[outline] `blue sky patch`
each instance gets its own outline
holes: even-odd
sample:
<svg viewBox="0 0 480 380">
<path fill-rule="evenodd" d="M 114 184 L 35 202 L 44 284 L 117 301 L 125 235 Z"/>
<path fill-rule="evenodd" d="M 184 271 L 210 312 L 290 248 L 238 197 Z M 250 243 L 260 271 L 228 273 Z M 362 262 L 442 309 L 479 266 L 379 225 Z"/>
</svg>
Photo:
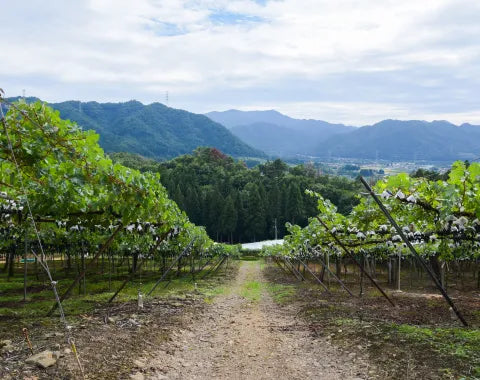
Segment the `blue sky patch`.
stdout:
<svg viewBox="0 0 480 380">
<path fill-rule="evenodd" d="M 209 19 L 213 24 L 231 25 L 251 23 L 258 23 L 264 21 L 264 19 L 260 17 L 247 15 L 245 14 L 230 12 L 223 10 L 215 10 L 209 15 Z"/>
</svg>

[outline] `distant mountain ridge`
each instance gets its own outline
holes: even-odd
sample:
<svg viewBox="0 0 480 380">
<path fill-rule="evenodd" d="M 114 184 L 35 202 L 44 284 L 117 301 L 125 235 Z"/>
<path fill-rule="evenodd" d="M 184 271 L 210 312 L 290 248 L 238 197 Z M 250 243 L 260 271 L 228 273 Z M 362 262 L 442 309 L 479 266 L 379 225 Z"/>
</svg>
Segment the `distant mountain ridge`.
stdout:
<svg viewBox="0 0 480 380">
<path fill-rule="evenodd" d="M 274 110 L 262 111 L 247 111 L 230 110 L 223 112 L 211 112 L 206 114 L 209 118 L 222 124 L 229 128 L 233 133 L 248 144 L 271 155 L 283 157 L 287 156 L 304 155 L 314 155 L 319 142 L 323 141 L 332 136 L 350 132 L 356 128 L 339 124 L 334 124 L 319 120 L 305 119 L 295 119 L 282 114 Z"/>
<path fill-rule="evenodd" d="M 145 105 L 137 101 L 118 103 L 108 103 L 67 101 L 49 104 L 55 109 L 59 110 L 61 117 L 76 122 L 85 129 L 94 129 L 100 136 L 100 145 L 108 152 L 129 152 L 156 159 L 168 159 L 191 152 L 200 146 L 214 147 L 234 157 L 247 157 L 266 158 L 265 152 L 271 157 L 311 159 L 332 159 L 339 158 L 399 161 L 446 161 L 479 159 L 480 154 L 480 126 L 465 123 L 458 126 L 447 121 L 397 120 L 388 119 L 369 126 L 354 127 L 317 120 L 293 119 L 274 110 L 264 111 L 244 111 L 232 110 L 201 115 L 171 108 L 159 103 Z M 38 98 L 26 98 L 29 103 Z M 12 101 L 19 97 L 7 99 Z"/>
<path fill-rule="evenodd" d="M 213 121 L 206 116 L 168 107 L 160 103 L 145 105 L 137 101 L 132 100 L 124 103 L 106 103 L 69 101 L 48 104 L 60 112 L 61 117 L 75 122 L 85 129 L 94 129 L 100 136 L 100 145 L 108 152 L 127 152 L 136 153 L 146 157 L 158 159 L 168 159 L 189 153 L 201 146 L 214 147 L 229 155 L 236 157 L 265 157 L 264 153 L 247 145 L 222 125 Z M 28 102 L 39 100 L 35 98 L 26 98 Z M 10 98 L 11 101 L 19 98 Z"/>
<path fill-rule="evenodd" d="M 369 126 L 353 127 L 316 120 L 301 120 L 291 118 L 273 110 L 267 111 L 246 111 L 230 110 L 223 112 L 211 112 L 206 115 L 230 128 L 233 133 L 249 144 L 270 154 L 282 157 L 297 156 L 324 158 L 380 159 L 395 161 L 448 161 L 479 158 L 480 154 L 480 126 L 465 124 L 457 126 L 447 121 L 395 120 L 388 119 Z"/>
<path fill-rule="evenodd" d="M 340 139 L 332 137 L 317 145 L 317 150 L 321 156 L 373 159 L 385 159 L 395 161 L 447 161 L 473 159 L 480 157 L 480 126 L 465 124 L 457 126 L 447 121 L 434 121 L 430 122 L 418 120 L 401 121 L 397 120 L 385 120 L 373 125 L 359 128 L 345 135 Z"/>
</svg>

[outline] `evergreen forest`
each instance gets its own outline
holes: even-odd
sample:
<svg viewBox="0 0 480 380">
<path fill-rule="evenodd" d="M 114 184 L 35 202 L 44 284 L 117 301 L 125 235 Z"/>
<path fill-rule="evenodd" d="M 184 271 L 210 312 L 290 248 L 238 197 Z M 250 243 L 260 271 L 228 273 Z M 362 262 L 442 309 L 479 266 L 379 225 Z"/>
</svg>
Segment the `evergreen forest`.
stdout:
<svg viewBox="0 0 480 380">
<path fill-rule="evenodd" d="M 210 237 L 218 241 L 235 243 L 280 238 L 286 233 L 285 223 L 288 222 L 302 226 L 306 225 L 309 217 L 316 215 L 317 202 L 305 193 L 305 189 L 310 189 L 331 200 L 338 208 L 339 212 L 348 214 L 358 202 L 359 183 L 343 177 L 319 174 L 313 166 L 308 164 L 290 166 L 279 159 L 248 168 L 243 161 L 238 161 L 214 148 L 198 148 L 191 154 L 184 155 L 165 162 L 158 162 L 128 153 L 117 153 L 112 155 L 112 159 L 125 165 L 143 171 L 159 172 L 162 184 L 166 187 L 170 196 L 195 224 L 205 226 Z"/>
</svg>

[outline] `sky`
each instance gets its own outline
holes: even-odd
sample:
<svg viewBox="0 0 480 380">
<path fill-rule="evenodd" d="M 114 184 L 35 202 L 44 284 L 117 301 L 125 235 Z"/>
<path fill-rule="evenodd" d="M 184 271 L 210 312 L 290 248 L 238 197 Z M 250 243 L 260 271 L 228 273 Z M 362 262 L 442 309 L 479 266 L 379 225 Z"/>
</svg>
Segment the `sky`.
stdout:
<svg viewBox="0 0 480 380">
<path fill-rule="evenodd" d="M 0 87 L 10 96 L 25 94 L 51 102 L 70 100 L 113 102 L 135 99 L 145 103 L 157 102 L 165 103 L 168 90 L 168 105 L 199 113 L 231 109 L 252 110 L 275 109 L 292 117 L 317 119 L 354 125 L 367 125 L 387 118 L 405 119 L 446 120 L 459 124 L 466 122 L 480 124 L 480 0 L 468 0 L 179 0 L 16 0 L 2 2 L 0 9 L 1 40 L 0 59 Z"/>
</svg>

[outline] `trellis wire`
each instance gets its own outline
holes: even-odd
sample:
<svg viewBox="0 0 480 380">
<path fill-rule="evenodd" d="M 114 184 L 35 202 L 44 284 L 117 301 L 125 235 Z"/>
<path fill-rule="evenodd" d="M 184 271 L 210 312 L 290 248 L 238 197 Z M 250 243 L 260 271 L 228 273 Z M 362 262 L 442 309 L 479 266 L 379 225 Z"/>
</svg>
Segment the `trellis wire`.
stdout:
<svg viewBox="0 0 480 380">
<path fill-rule="evenodd" d="M 402 230 L 396 222 L 380 200 L 373 191 L 372 189 L 362 176 L 360 176 L 360 180 L 379 207 L 384 214 L 407 246 L 412 254 L 419 262 L 423 268 L 428 274 L 443 297 L 452 309 L 458 318 L 466 328 L 468 324 L 462 314 L 448 295 L 446 291 L 437 277 L 423 259 L 417 252 L 411 243 L 406 237 Z"/>
<path fill-rule="evenodd" d="M 45 254 L 39 233 L 30 205 L 27 193 L 24 185 L 22 173 L 20 170 L 13 148 L 6 123 L 3 109 L 0 105 L 0 113 L 1 119 L 7 140 L 8 146 L 11 152 L 12 156 L 19 178 L 20 183 L 30 219 L 32 223 L 41 253 L 41 260 L 32 249 L 32 252 L 48 275 L 60 312 L 60 318 L 65 327 L 67 334 L 67 341 L 71 347 L 82 376 L 82 378 L 85 378 L 83 366 L 81 364 L 78 352 L 76 348 L 74 340 L 70 330 L 71 327 L 67 323 L 62 305 L 59 298 L 56 286 L 57 282 L 53 280 L 47 262 L 44 260 Z M 0 93 L 0 103 L 4 101 Z"/>
</svg>

